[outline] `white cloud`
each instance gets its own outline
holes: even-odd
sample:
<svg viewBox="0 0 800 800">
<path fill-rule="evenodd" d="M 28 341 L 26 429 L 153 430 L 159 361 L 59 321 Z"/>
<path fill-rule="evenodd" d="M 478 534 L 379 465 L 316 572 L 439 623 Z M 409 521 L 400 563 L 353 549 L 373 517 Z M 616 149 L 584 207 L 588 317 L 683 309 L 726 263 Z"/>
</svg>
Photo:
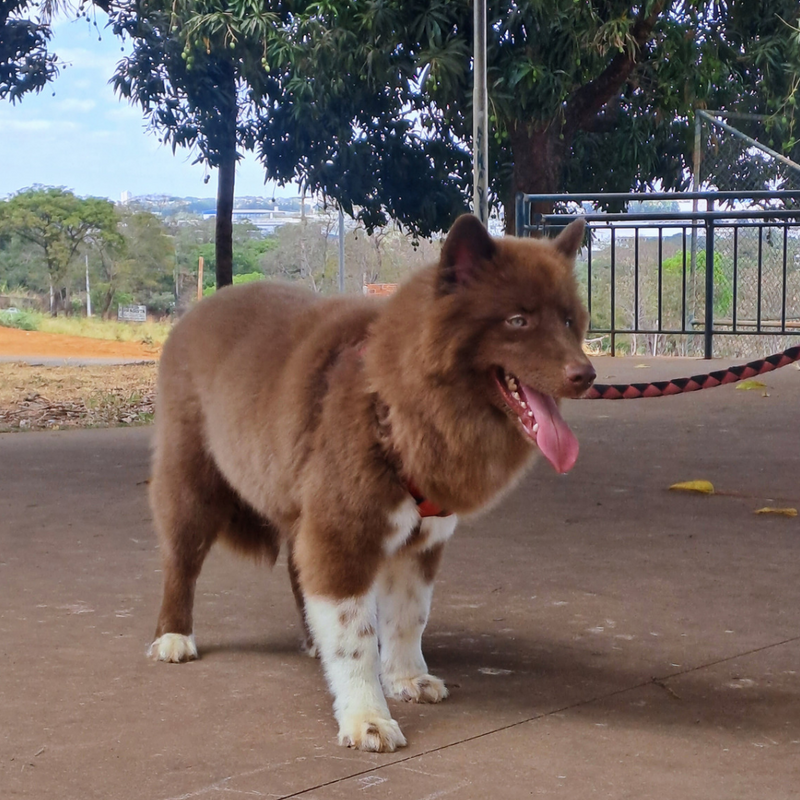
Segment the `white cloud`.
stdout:
<svg viewBox="0 0 800 800">
<path fill-rule="evenodd" d="M 126 123 L 136 120 L 145 123 L 144 115 L 141 109 L 128 103 L 121 102 L 118 106 L 110 109 L 104 113 L 104 117 L 108 120 Z"/>
<path fill-rule="evenodd" d="M 95 130 L 90 131 L 86 136 L 87 139 L 99 141 L 114 141 L 118 138 L 115 132 L 107 130 Z"/>
<path fill-rule="evenodd" d="M 94 109 L 97 105 L 96 101 L 89 99 L 67 98 L 54 103 L 55 108 L 62 112 L 80 112 L 85 113 Z"/>
<path fill-rule="evenodd" d="M 55 50 L 61 62 L 65 63 L 67 69 L 100 71 L 106 78 L 110 77 L 124 54 L 119 52 L 119 56 L 103 52 L 91 51 L 85 48 L 56 47 Z"/>
<path fill-rule="evenodd" d="M 4 131 L 12 133 L 26 133 L 46 131 L 54 128 L 56 123 L 52 120 L 38 119 L 23 120 L 21 119 L 0 119 L 0 131 Z"/>
</svg>

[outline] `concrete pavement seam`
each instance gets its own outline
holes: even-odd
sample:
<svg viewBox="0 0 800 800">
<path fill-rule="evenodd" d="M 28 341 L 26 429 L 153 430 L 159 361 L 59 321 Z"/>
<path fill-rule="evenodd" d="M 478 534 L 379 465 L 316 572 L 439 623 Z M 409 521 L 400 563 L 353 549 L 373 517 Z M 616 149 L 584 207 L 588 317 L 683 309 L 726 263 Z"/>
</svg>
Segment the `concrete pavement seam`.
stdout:
<svg viewBox="0 0 800 800">
<path fill-rule="evenodd" d="M 648 686 L 654 685 L 669 688 L 664 685 L 666 681 L 734 660 L 788 644 L 800 642 L 800 635 L 782 641 L 745 651 L 691 668 L 660 676 L 655 676 L 638 684 L 574 703 L 557 709 L 539 714 L 458 740 L 411 755 L 366 769 L 282 796 L 277 800 L 290 800 L 320 789 L 377 772 L 388 767 L 409 762 L 424 756 L 440 752 L 464 744 L 468 743 L 542 719 L 582 707 Z"/>
</svg>

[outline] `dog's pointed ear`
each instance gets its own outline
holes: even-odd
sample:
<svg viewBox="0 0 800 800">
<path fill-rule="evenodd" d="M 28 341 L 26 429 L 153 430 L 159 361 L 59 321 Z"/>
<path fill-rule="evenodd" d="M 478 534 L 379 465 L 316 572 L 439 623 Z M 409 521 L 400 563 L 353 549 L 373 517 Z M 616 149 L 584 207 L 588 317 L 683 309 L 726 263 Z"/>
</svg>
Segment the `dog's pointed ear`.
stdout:
<svg viewBox="0 0 800 800">
<path fill-rule="evenodd" d="M 552 241 L 556 249 L 569 259 L 574 259 L 577 255 L 583 242 L 585 230 L 585 221 L 582 217 L 578 217 L 563 229 L 559 235 Z"/>
<path fill-rule="evenodd" d="M 448 293 L 460 286 L 470 283 L 484 267 L 485 263 L 493 257 L 496 251 L 496 244 L 484 226 L 475 215 L 464 214 L 455 221 L 449 232 L 442 249 L 439 265 L 439 287 L 442 293 Z"/>
</svg>

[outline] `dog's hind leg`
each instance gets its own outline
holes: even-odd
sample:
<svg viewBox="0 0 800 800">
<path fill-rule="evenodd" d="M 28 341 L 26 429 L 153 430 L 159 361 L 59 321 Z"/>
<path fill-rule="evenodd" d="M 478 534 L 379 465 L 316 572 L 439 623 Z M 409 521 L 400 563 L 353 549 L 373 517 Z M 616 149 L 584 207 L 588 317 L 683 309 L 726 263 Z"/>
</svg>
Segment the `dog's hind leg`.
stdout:
<svg viewBox="0 0 800 800">
<path fill-rule="evenodd" d="M 163 596 L 154 639 L 148 653 L 157 660 L 179 662 L 197 658 L 197 652 L 193 632 L 193 608 L 196 582 L 204 560 L 225 522 L 232 512 L 231 494 L 215 467 L 188 431 L 183 437 L 180 430 L 172 429 L 167 442 L 161 441 L 157 449 L 150 489 L 150 499 L 161 548 L 163 579 Z"/>
<path fill-rule="evenodd" d="M 300 584 L 298 569 L 296 565 L 292 546 L 290 545 L 288 549 L 288 568 L 291 586 L 300 616 L 303 629 L 303 638 L 301 642 L 301 650 L 314 659 L 319 656 L 318 651 L 309 627 L 306 615 L 305 601 Z"/>
<path fill-rule="evenodd" d="M 438 544 L 424 552 L 401 551 L 385 564 L 378 581 L 378 626 L 381 660 L 381 680 L 386 696 L 394 699 L 424 703 L 437 703 L 449 696 L 444 681 L 429 673 L 422 651 L 421 641 L 428 619 L 433 591 L 433 580 L 441 558 L 443 544 Z"/>
</svg>

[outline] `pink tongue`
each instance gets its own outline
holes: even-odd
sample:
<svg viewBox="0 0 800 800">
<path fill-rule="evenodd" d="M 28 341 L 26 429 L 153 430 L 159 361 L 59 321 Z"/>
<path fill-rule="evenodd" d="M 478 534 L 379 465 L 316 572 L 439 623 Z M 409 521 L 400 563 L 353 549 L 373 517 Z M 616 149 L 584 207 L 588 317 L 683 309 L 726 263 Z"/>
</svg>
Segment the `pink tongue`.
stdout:
<svg viewBox="0 0 800 800">
<path fill-rule="evenodd" d="M 562 417 L 553 398 L 542 394 L 523 384 L 521 387 L 527 403 L 534 415 L 535 421 L 539 425 L 536 437 L 536 444 L 542 453 L 559 473 L 563 474 L 571 470 L 576 462 L 579 451 L 578 441 Z"/>
</svg>

